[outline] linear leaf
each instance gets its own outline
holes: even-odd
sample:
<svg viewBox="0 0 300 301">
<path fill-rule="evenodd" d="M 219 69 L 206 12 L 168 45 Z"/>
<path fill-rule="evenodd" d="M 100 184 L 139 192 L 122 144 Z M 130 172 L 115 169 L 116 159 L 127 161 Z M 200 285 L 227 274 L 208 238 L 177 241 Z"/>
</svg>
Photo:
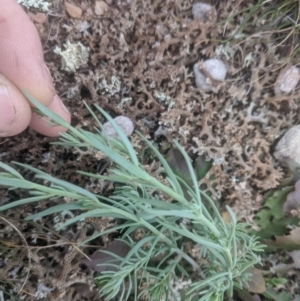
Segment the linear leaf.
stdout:
<svg viewBox="0 0 300 301">
<path fill-rule="evenodd" d="M 48 181 L 54 183 L 60 187 L 66 188 L 68 192 L 69 191 L 77 193 L 93 200 L 97 203 L 99 203 L 99 201 L 96 196 L 85 189 L 82 188 L 76 185 L 70 183 L 66 181 L 58 179 L 48 175 L 38 175 L 37 178 L 40 178 Z"/>
<path fill-rule="evenodd" d="M 46 116 L 57 123 L 59 125 L 65 128 L 70 128 L 70 125 L 62 118 L 43 105 L 28 93 L 26 90 L 22 89 L 21 90 L 22 92 L 29 101 L 31 103 L 41 112 Z"/>
<path fill-rule="evenodd" d="M 173 142 L 182 154 L 185 160 L 188 167 L 193 184 L 195 193 L 198 201 L 198 204 L 201 205 L 202 203 L 200 194 L 200 190 L 198 186 L 198 183 L 195 172 L 190 161 L 190 159 L 185 151 L 181 145 L 175 140 L 173 140 Z"/>
<path fill-rule="evenodd" d="M 30 182 L 23 179 L 9 178 L 6 177 L 4 178 L 0 176 L 0 185 L 5 186 L 16 188 L 33 189 L 36 187 L 36 184 Z"/>
<path fill-rule="evenodd" d="M 31 203 L 40 201 L 54 197 L 56 195 L 47 194 L 46 195 L 38 196 L 22 199 L 17 201 L 11 202 L 8 204 L 4 205 L 0 207 L 0 211 L 4 211 L 15 207 Z"/>
<path fill-rule="evenodd" d="M 148 213 L 149 215 L 158 216 L 176 216 L 181 218 L 194 219 L 196 218 L 195 214 L 191 211 L 185 210 L 160 210 L 148 208 L 146 208 L 145 207 L 144 212 L 139 213 L 138 215 L 140 218 L 144 218 L 147 217 Z"/>
<path fill-rule="evenodd" d="M 128 154 L 129 155 L 131 159 L 133 164 L 137 167 L 139 166 L 139 162 L 134 149 L 127 136 L 126 135 L 116 123 L 103 109 L 96 105 L 95 106 L 101 113 L 109 122 L 113 127 L 118 134 L 123 143 L 127 150 Z"/>
<path fill-rule="evenodd" d="M 181 224 L 181 228 L 177 226 L 176 227 L 170 224 L 164 223 L 165 222 L 160 222 L 160 224 L 165 226 L 166 228 L 178 233 L 182 235 L 191 239 L 197 243 L 201 245 L 203 245 L 210 248 L 214 248 L 215 250 L 222 251 L 225 249 L 221 246 L 208 239 L 201 237 L 193 233 L 188 230 L 182 225 Z"/>
<path fill-rule="evenodd" d="M 63 203 L 65 204 L 61 204 L 53 206 L 47 209 L 35 214 L 33 214 L 25 218 L 25 220 L 31 220 L 38 219 L 42 217 L 47 216 L 54 213 L 61 212 L 67 210 L 71 211 L 74 210 L 84 210 L 84 207 L 78 204 L 74 203 Z"/>
<path fill-rule="evenodd" d="M 145 204 L 154 206 L 156 208 L 166 209 L 175 210 L 181 210 L 179 209 L 183 208 L 176 204 L 163 201 L 154 199 L 146 198 L 139 197 L 133 196 L 130 194 L 125 194 L 125 196 L 136 202 L 136 203 L 138 207 L 140 203 L 142 207 L 143 205 L 141 204 Z"/>
<path fill-rule="evenodd" d="M 166 160 L 160 153 L 157 149 L 157 148 L 153 146 L 153 144 L 148 141 L 141 133 L 137 132 L 137 133 L 147 144 L 155 154 L 163 166 L 166 173 L 171 180 L 173 184 L 174 184 L 176 188 L 176 192 L 183 196 L 183 192 L 179 183 L 174 173 Z"/>
<path fill-rule="evenodd" d="M 0 162 L 0 168 L 4 169 L 5 170 L 12 175 L 19 179 L 24 179 L 15 169 L 6 164 L 2 162 Z"/>
</svg>

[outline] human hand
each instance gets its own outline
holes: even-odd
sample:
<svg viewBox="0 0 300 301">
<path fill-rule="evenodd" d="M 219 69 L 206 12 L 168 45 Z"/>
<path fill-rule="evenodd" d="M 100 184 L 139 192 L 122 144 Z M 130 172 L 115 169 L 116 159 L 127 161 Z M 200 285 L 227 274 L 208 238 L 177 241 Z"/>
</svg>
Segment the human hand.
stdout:
<svg viewBox="0 0 300 301">
<path fill-rule="evenodd" d="M 36 131 L 47 136 L 58 136 L 59 132 L 64 132 L 65 128 L 50 126 L 47 121 L 31 111 L 31 107 L 20 89 L 24 89 L 31 95 L 54 112 L 70 123 L 70 114 L 57 95 L 55 91 L 50 73 L 44 62 L 42 46 L 36 29 L 24 11 L 15 0 L 0 0 L 0 102 L 0 137 L 7 137 L 15 135 L 26 129 L 28 125 Z"/>
</svg>

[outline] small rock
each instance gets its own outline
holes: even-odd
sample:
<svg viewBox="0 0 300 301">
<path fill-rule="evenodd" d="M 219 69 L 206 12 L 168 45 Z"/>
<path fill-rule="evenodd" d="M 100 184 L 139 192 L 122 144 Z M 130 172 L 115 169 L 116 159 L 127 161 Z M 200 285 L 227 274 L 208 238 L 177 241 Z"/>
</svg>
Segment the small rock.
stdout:
<svg viewBox="0 0 300 301">
<path fill-rule="evenodd" d="M 194 71 L 196 86 L 206 92 L 213 91 L 211 92 L 218 93 L 221 84 L 225 79 L 227 72 L 227 68 L 226 66 L 221 60 L 217 59 L 209 59 L 204 62 L 200 62 L 195 64 L 193 69 Z"/>
<path fill-rule="evenodd" d="M 212 78 L 212 79 L 220 81 L 226 80 L 225 79 L 227 73 L 227 69 L 225 65 L 221 60 L 217 59 L 207 59 L 203 64 L 203 69 L 206 73 L 207 71 Z"/>
<path fill-rule="evenodd" d="M 115 118 L 114 119 L 114 120 L 117 124 L 127 136 L 129 136 L 133 133 L 134 127 L 133 123 L 128 117 L 124 116 L 119 116 Z M 111 122 L 106 122 L 103 126 L 106 133 L 108 137 L 116 138 L 118 135 L 114 128 L 113 127 L 110 123 Z"/>
<path fill-rule="evenodd" d="M 76 283 L 75 289 L 81 296 L 82 297 L 87 299 L 91 299 L 97 294 L 97 290 L 95 289 L 91 290 L 90 285 L 89 285 L 86 283 Z"/>
<path fill-rule="evenodd" d="M 217 16 L 217 13 L 215 8 L 211 5 L 206 3 L 200 2 L 193 4 L 192 12 L 194 19 L 194 20 L 201 21 L 204 23 L 211 21 L 215 21 Z"/>
<path fill-rule="evenodd" d="M 105 13 L 108 9 L 109 8 L 107 4 L 103 1 L 96 1 L 95 4 L 95 13 L 97 16 L 101 16 L 105 14 Z"/>
<path fill-rule="evenodd" d="M 300 72 L 298 67 L 292 66 L 293 67 L 288 67 L 282 70 L 279 74 L 275 83 L 274 87 L 274 91 L 276 95 L 280 95 L 284 93 L 287 94 L 294 90 L 298 83 L 300 78 Z"/>
<path fill-rule="evenodd" d="M 70 3 L 66 2 L 63 4 L 65 4 L 65 8 L 69 15 L 73 18 L 80 19 L 82 16 L 82 9 Z"/>
<path fill-rule="evenodd" d="M 36 23 L 41 24 L 45 23 L 47 20 L 47 15 L 44 13 L 36 13 L 36 14 L 29 12 L 28 14 L 31 20 L 35 21 Z"/>
<path fill-rule="evenodd" d="M 292 161 L 296 164 L 300 164 L 300 125 L 296 125 L 289 129 L 283 136 L 277 144 L 274 155 L 276 159 L 286 161 Z"/>
<path fill-rule="evenodd" d="M 289 212 L 294 209 L 296 209 L 296 210 L 300 208 L 300 180 L 298 180 L 295 184 L 295 190 L 293 191 L 288 194 L 285 202 L 283 205 L 283 211 L 285 212 Z"/>
</svg>

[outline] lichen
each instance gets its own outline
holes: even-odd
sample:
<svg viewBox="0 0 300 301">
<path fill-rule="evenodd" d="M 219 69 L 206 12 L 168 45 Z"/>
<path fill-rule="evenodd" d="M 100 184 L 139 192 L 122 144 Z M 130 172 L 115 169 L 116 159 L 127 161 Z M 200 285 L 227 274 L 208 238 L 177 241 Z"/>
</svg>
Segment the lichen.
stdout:
<svg viewBox="0 0 300 301">
<path fill-rule="evenodd" d="M 48 12 L 51 5 L 52 4 L 48 2 L 43 0 L 17 0 L 18 3 L 26 7 L 27 8 L 34 8 L 38 9 L 42 11 Z"/>
<path fill-rule="evenodd" d="M 97 79 L 97 88 L 101 94 L 107 93 L 111 96 L 113 96 L 115 94 L 120 92 L 121 90 L 121 81 L 117 76 L 113 75 L 110 80 L 110 83 L 104 78 L 101 77 Z"/>
<path fill-rule="evenodd" d="M 164 105 L 169 109 L 173 108 L 175 104 L 174 100 L 173 102 L 170 96 L 165 95 L 165 93 L 161 92 L 159 92 L 155 90 L 153 95 L 155 98 L 156 99 Z"/>
<path fill-rule="evenodd" d="M 74 72 L 78 69 L 82 67 L 86 66 L 89 56 L 89 48 L 84 46 L 83 44 L 79 42 L 75 43 L 70 43 L 72 42 L 68 41 L 64 44 L 65 50 L 62 50 L 60 47 L 56 46 L 54 50 L 54 53 L 58 54 L 62 57 L 61 64 L 62 64 L 61 69 L 66 71 L 69 72 Z"/>
</svg>

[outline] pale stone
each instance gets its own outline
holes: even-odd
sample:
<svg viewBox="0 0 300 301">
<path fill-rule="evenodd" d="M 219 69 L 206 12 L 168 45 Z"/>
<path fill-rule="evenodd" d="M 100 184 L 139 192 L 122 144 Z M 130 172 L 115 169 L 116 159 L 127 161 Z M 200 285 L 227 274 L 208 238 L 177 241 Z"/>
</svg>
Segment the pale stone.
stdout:
<svg viewBox="0 0 300 301">
<path fill-rule="evenodd" d="M 217 59 L 209 59 L 202 63 L 200 62 L 195 64 L 193 69 L 195 78 L 196 86 L 200 89 L 207 92 L 211 91 L 215 93 L 217 93 L 221 84 L 225 79 L 227 72 L 227 68 L 226 66 L 221 60 Z"/>
<path fill-rule="evenodd" d="M 209 73 L 210 77 L 215 80 L 222 81 L 224 81 L 225 78 L 227 73 L 227 69 L 225 65 L 221 60 L 217 59 L 207 59 L 203 64 L 203 70 L 204 70 Z"/>
<path fill-rule="evenodd" d="M 97 16 L 101 16 L 105 14 L 105 13 L 108 9 L 109 8 L 107 4 L 103 1 L 96 1 L 95 4 L 95 13 Z"/>
<path fill-rule="evenodd" d="M 274 91 L 276 95 L 279 95 L 284 93 L 287 94 L 294 90 L 296 87 L 299 81 L 300 77 L 300 72 L 298 67 L 293 66 L 284 69 L 280 72 L 275 83 L 274 87 Z"/>
<path fill-rule="evenodd" d="M 114 120 L 116 123 L 127 136 L 129 136 L 133 133 L 134 129 L 134 127 L 133 123 L 128 117 L 124 116 L 119 116 L 115 118 L 114 119 Z M 107 136 L 116 138 L 118 135 L 114 128 L 113 127 L 110 122 L 106 122 L 103 126 Z"/>
<path fill-rule="evenodd" d="M 65 8 L 68 14 L 73 18 L 80 19 L 82 16 L 82 9 L 78 7 L 73 4 L 66 2 L 65 3 Z"/>
<path fill-rule="evenodd" d="M 42 24 L 46 22 L 47 20 L 47 15 L 44 13 L 38 13 L 34 14 L 30 12 L 28 14 L 30 18 L 31 19 L 37 23 Z"/>
<path fill-rule="evenodd" d="M 194 20 L 202 21 L 202 22 L 206 23 L 206 22 L 215 20 L 217 15 L 216 9 L 211 5 L 206 3 L 200 2 L 193 4 L 192 12 Z"/>
<path fill-rule="evenodd" d="M 300 125 L 296 125 L 289 129 L 280 140 L 276 146 L 274 155 L 276 159 L 283 160 L 291 160 L 298 164 L 300 164 Z"/>
</svg>

